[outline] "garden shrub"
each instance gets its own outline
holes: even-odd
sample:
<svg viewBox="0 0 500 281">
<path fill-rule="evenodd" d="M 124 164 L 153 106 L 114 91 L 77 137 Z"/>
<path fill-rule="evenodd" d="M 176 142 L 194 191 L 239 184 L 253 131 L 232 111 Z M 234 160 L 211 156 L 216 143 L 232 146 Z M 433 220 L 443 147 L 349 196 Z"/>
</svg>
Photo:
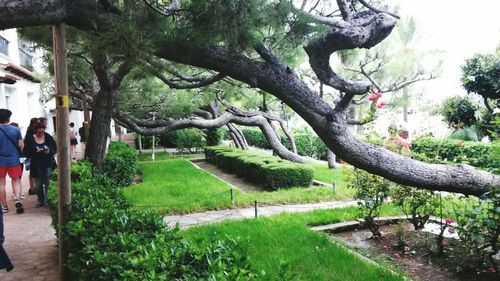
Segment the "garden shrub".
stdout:
<svg viewBox="0 0 500 281">
<path fill-rule="evenodd" d="M 364 220 L 364 222 L 369 228 L 372 233 L 373 237 L 381 237 L 382 235 L 379 230 L 379 226 L 375 220 L 380 214 L 381 207 L 390 194 L 390 182 L 381 177 L 356 168 L 350 168 L 346 167 L 344 171 L 348 185 L 347 183 L 348 188 L 352 188 L 355 189 L 355 193 L 354 198 L 360 200 L 358 203 L 360 212 Z"/>
<path fill-rule="evenodd" d="M 211 128 L 213 129 L 208 129 L 204 130 L 205 134 L 206 144 L 208 146 L 216 146 L 220 144 L 221 144 L 223 137 L 223 132 L 225 131 L 220 128 Z"/>
<path fill-rule="evenodd" d="M 248 145 L 257 147 L 265 149 L 270 149 L 271 147 L 268 142 L 266 138 L 260 129 L 250 128 L 244 128 L 240 130 L 246 139 L 248 144 Z"/>
<path fill-rule="evenodd" d="M 266 186 L 274 189 L 278 188 L 296 186 L 309 186 L 314 178 L 314 170 L 310 167 L 306 165 L 291 162 L 277 157 L 256 152 L 246 151 L 230 147 L 219 146 L 217 147 L 205 147 L 205 153 L 207 161 L 231 173 L 235 173 L 239 176 L 244 177 L 256 183 L 262 183 Z"/>
<path fill-rule="evenodd" d="M 477 267 L 482 267 L 486 257 L 495 269 L 500 271 L 500 265 L 499 258 L 494 258 L 495 255 L 500 255 L 500 186 L 493 189 L 493 190 L 481 196 L 479 200 L 467 200 L 474 202 L 465 208 L 457 210 L 456 213 L 458 228 L 458 233 L 461 239 L 467 247 L 472 253 L 477 262 Z"/>
<path fill-rule="evenodd" d="M 138 164 L 138 160 L 137 151 L 128 146 L 126 143 L 120 142 L 112 142 L 108 148 L 108 152 L 105 158 L 103 165 L 103 173 L 109 177 L 118 187 L 122 187 L 130 185 L 134 181 L 137 169 Z"/>
<path fill-rule="evenodd" d="M 466 97 L 454 96 L 448 98 L 445 100 L 441 109 L 441 113 L 448 124 L 452 128 L 461 128 L 470 126 L 476 123 L 475 113 L 478 108 L 479 107 L 472 102 Z"/>
<path fill-rule="evenodd" d="M 89 280 L 253 280 L 256 275 L 249 266 L 245 250 L 236 249 L 236 241 L 217 241 L 201 246 L 193 246 L 181 238 L 177 229 L 170 229 L 165 225 L 161 216 L 155 212 L 132 209 L 108 174 L 104 175 L 98 174 L 93 176 L 82 172 L 79 181 L 73 182 L 72 191 L 72 202 L 69 207 L 69 220 L 64 230 L 58 227 L 58 213 L 57 208 L 51 208 L 53 223 L 57 231 L 63 231 L 69 250 L 67 265 L 70 271 L 70 280 Z M 51 189 L 49 195 L 55 207 L 57 207 L 57 189 Z M 83 169 L 75 164 L 72 172 L 77 173 Z M 114 179 L 120 175 L 110 175 Z"/>
<path fill-rule="evenodd" d="M 327 158 L 328 153 L 328 149 L 324 142 L 317 136 L 315 135 L 314 134 L 313 143 L 315 153 L 313 157 L 317 159 L 326 160 Z"/>
<path fill-rule="evenodd" d="M 206 146 L 206 142 L 204 133 L 200 130 L 195 128 L 190 128 L 188 129 L 184 129 L 176 131 L 176 136 L 174 140 L 173 140 L 178 150 L 184 153 L 196 153 L 202 150 Z"/>
<path fill-rule="evenodd" d="M 430 217 L 438 207 L 439 203 L 437 195 L 432 191 L 400 185 L 395 185 L 391 190 L 391 197 L 395 205 L 399 207 L 413 225 L 415 230 L 418 230 L 423 228 Z"/>
<path fill-rule="evenodd" d="M 418 138 L 413 141 L 411 147 L 412 153 L 412 157 L 426 162 L 435 163 L 462 163 L 477 167 L 500 175 L 500 157 L 494 152 L 500 150 L 500 143 L 496 142 L 489 143 L 477 142 L 469 142 L 454 140 L 438 140 L 431 138 Z"/>
</svg>

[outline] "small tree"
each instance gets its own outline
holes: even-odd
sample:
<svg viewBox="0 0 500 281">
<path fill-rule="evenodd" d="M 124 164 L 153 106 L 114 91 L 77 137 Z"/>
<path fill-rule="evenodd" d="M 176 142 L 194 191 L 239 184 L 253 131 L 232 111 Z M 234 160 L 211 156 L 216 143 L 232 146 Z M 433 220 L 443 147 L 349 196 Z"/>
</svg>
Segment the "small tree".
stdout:
<svg viewBox="0 0 500 281">
<path fill-rule="evenodd" d="M 467 97 L 453 96 L 445 100 L 441 109 L 441 113 L 443 116 L 449 127 L 456 129 L 473 126 L 477 121 L 475 114 L 478 107 L 469 99 Z"/>
<path fill-rule="evenodd" d="M 375 220 L 380 214 L 380 209 L 384 202 L 390 194 L 389 190 L 390 182 L 381 177 L 371 174 L 356 168 L 345 168 L 349 188 L 353 188 L 356 190 L 354 197 L 359 200 L 360 212 L 365 221 L 365 223 L 373 234 L 372 238 L 380 238 L 382 235 L 379 230 L 379 226 Z"/>
</svg>

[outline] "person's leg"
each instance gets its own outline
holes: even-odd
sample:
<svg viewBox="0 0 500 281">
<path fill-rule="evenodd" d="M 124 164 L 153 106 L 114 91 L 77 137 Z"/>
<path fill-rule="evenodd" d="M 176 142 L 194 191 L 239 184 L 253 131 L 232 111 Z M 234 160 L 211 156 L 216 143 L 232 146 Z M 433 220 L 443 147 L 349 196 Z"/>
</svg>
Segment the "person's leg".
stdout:
<svg viewBox="0 0 500 281">
<path fill-rule="evenodd" d="M 14 194 L 14 198 L 15 200 L 19 200 L 21 195 L 21 183 L 22 169 L 20 165 L 16 165 L 8 168 L 8 174 L 9 176 L 12 180 L 12 186 Z"/>
<path fill-rule="evenodd" d="M 6 180 L 5 175 L 4 177 L 0 177 L 0 205 L 3 206 L 7 206 L 6 193 L 5 186 L 6 188 Z"/>
<path fill-rule="evenodd" d="M 49 203 L 48 198 L 48 192 L 50 185 L 50 176 L 52 172 L 52 170 L 49 166 L 46 171 L 45 182 L 44 195 L 45 193 L 44 202 L 44 206 L 46 206 L 47 207 Z"/>
<path fill-rule="evenodd" d="M 48 206 L 48 189 L 50 185 L 49 180 L 49 176 L 45 176 L 44 179 L 44 183 L 43 192 L 44 196 L 42 205 L 44 206 Z"/>
<path fill-rule="evenodd" d="M 17 177 L 13 179 L 12 180 L 12 184 L 15 196 L 17 199 L 21 199 L 22 186 L 21 185 L 21 177 Z"/>
<path fill-rule="evenodd" d="M 29 183 L 30 185 L 29 194 L 32 195 L 36 194 L 36 187 L 35 178 L 33 178 L 30 174 L 29 176 Z"/>
<path fill-rule="evenodd" d="M 35 178 L 36 186 L 36 191 L 38 202 L 38 203 L 41 207 L 43 205 L 44 195 L 43 184 L 44 186 L 44 178 L 42 177 L 37 177 Z"/>
</svg>

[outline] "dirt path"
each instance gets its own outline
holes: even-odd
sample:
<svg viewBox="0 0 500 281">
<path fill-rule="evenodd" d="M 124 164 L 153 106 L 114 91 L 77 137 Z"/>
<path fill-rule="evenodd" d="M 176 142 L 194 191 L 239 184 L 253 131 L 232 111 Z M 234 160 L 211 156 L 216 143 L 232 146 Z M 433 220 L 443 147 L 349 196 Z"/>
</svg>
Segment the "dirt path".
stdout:
<svg viewBox="0 0 500 281">
<path fill-rule="evenodd" d="M 15 267 L 11 272 L 0 271 L 0 281 L 14 281 L 23 280 L 30 281 L 54 281 L 58 280 L 58 256 L 57 241 L 53 227 L 51 225 L 51 220 L 49 210 L 44 208 L 35 208 L 36 202 L 36 195 L 27 195 L 29 186 L 27 179 L 27 175 L 22 175 L 23 191 L 26 195 L 24 202 L 25 214 L 16 214 L 14 203 L 11 199 L 12 191 L 10 179 L 7 179 L 7 198 L 10 211 L 4 215 L 5 238 L 4 247 Z"/>
</svg>

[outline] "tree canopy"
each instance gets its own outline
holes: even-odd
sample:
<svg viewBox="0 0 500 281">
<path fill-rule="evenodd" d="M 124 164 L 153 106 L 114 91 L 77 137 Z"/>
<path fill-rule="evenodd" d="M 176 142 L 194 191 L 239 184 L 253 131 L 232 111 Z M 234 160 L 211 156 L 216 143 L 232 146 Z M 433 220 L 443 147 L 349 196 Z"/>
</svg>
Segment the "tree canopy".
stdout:
<svg viewBox="0 0 500 281">
<path fill-rule="evenodd" d="M 363 0 L 357 1 L 336 0 L 336 5 L 330 1 L 270 1 L 260 0 L 244 1 L 212 0 L 170 1 L 159 10 L 151 9 L 151 1 L 118 1 L 108 0 L 88 1 L 54 0 L 41 2 L 27 0 L 0 10 L 0 28 L 63 21 L 95 36 L 102 42 L 96 52 L 92 52 L 93 68 L 100 86 L 96 107 L 103 110 L 102 116 L 94 112 L 93 121 L 104 124 L 112 117 L 140 132 L 150 133 L 165 132 L 183 127 L 213 127 L 235 122 L 249 122 L 249 118 L 265 127 L 261 112 L 246 113 L 229 108 L 226 112 L 209 120 L 193 118 L 184 119 L 140 120 L 119 114 L 113 99 L 125 77 L 137 63 L 144 59 L 153 66 L 160 61 L 174 64 L 177 77 L 191 77 L 192 72 L 181 74 L 185 69 L 206 69 L 209 81 L 229 79 L 274 96 L 287 105 L 307 122 L 330 149 L 350 164 L 398 183 L 423 188 L 479 195 L 500 184 L 500 177 L 463 165 L 440 165 L 424 163 L 390 152 L 383 148 L 360 141 L 349 132 L 347 125 L 353 121 L 347 113 L 354 100 L 365 97 L 376 89 L 377 81 L 369 79 L 354 79 L 340 75 L 330 61 L 332 54 L 347 50 L 372 48 L 386 39 L 391 33 L 400 18 L 386 7 L 376 6 Z M 338 93 L 336 101 L 326 101 L 297 68 L 301 58 L 306 58 L 317 80 Z M 25 6 L 32 1 L 33 6 Z"/>
</svg>

